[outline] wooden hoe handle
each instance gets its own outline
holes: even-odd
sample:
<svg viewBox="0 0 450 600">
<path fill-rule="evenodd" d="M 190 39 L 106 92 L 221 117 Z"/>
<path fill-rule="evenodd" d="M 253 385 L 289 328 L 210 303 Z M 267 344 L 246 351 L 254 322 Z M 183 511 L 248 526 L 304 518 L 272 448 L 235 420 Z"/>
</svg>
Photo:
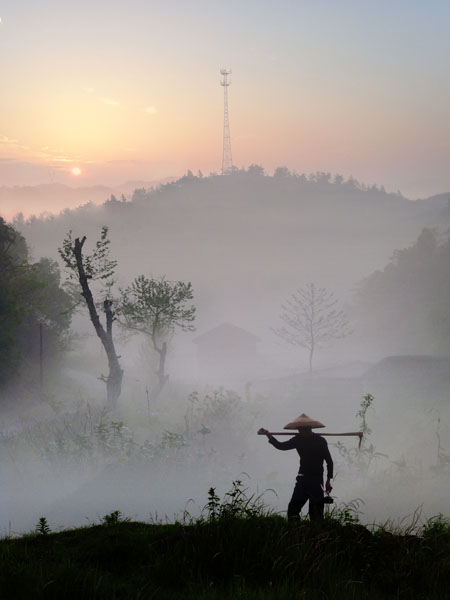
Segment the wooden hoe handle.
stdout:
<svg viewBox="0 0 450 600">
<path fill-rule="evenodd" d="M 359 431 L 360 432 L 355 432 L 333 433 L 319 433 L 316 435 L 327 436 L 359 436 L 359 446 L 360 448 L 363 437 L 363 432 Z M 296 434 L 292 431 L 293 432 L 282 431 L 284 432 L 267 432 L 271 435 L 284 436 L 291 436 Z M 258 432 L 259 435 L 265 435 L 267 434 Z"/>
</svg>

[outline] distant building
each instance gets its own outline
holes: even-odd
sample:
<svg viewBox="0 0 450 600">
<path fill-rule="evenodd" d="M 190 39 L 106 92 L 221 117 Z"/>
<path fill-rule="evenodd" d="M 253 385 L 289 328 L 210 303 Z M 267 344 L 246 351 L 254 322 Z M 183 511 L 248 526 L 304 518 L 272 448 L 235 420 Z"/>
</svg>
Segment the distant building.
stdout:
<svg viewBox="0 0 450 600">
<path fill-rule="evenodd" d="M 211 382 L 227 384 L 228 382 L 247 381 L 253 377 L 260 361 L 257 350 L 257 344 L 261 341 L 259 337 L 237 326 L 228 323 L 224 323 L 195 338 L 193 341 L 197 346 L 198 375 L 201 379 Z"/>
</svg>

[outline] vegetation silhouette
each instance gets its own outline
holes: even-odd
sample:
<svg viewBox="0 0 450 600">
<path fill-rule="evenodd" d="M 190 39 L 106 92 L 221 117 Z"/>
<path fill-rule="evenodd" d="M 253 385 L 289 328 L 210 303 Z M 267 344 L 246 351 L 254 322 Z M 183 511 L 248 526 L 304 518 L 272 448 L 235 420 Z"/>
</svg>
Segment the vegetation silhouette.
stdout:
<svg viewBox="0 0 450 600">
<path fill-rule="evenodd" d="M 332 600 L 398 598 L 438 599 L 445 597 L 450 581 L 449 561 L 450 523 L 441 514 L 422 525 L 393 531 L 388 525 L 362 526 L 352 506 L 335 507 L 320 524 L 302 520 L 294 526 L 282 517 L 265 510 L 260 496 L 250 498 L 238 479 L 222 501 L 211 488 L 205 515 L 196 520 L 185 513 L 183 519 L 172 523 L 130 521 L 117 510 L 103 517 L 100 525 L 51 533 L 42 517 L 35 533 L 16 539 L 0 539 L 0 551 L 4 559 L 0 564 L 0 581 L 3 599 L 48 598 L 63 597 L 68 599 L 81 597 L 112 598 L 156 597 L 166 600 L 177 598 L 212 598 L 217 600 L 246 599 L 290 599 L 294 597 L 325 598 Z"/>
</svg>

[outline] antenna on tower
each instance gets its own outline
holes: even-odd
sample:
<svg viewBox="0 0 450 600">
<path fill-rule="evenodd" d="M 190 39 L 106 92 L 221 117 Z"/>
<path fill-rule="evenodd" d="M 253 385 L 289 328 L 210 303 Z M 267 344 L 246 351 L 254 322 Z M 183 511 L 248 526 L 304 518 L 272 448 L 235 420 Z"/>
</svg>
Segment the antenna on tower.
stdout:
<svg viewBox="0 0 450 600">
<path fill-rule="evenodd" d="M 222 172 L 222 176 L 232 170 L 232 159 L 230 135 L 228 103 L 228 88 L 232 82 L 227 78 L 231 74 L 231 70 L 221 69 L 220 72 L 222 76 L 220 83 L 224 90 L 224 117 L 223 140 Z"/>
</svg>

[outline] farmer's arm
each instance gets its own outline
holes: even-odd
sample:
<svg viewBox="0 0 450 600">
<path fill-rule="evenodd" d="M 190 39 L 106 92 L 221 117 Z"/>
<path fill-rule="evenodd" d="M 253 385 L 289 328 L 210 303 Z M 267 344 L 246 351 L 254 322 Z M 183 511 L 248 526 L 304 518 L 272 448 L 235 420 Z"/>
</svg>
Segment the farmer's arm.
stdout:
<svg viewBox="0 0 450 600">
<path fill-rule="evenodd" d="M 296 448 L 296 436 L 284 442 L 280 442 L 267 430 L 261 427 L 257 434 L 266 435 L 270 444 L 271 444 L 276 448 L 282 450 L 288 450 Z"/>
<path fill-rule="evenodd" d="M 324 459 L 326 463 L 327 467 L 327 478 L 325 486 L 326 491 L 329 492 L 332 490 L 331 481 L 330 481 L 333 477 L 333 462 L 326 440 L 324 440 L 325 444 L 324 445 Z"/>
</svg>

